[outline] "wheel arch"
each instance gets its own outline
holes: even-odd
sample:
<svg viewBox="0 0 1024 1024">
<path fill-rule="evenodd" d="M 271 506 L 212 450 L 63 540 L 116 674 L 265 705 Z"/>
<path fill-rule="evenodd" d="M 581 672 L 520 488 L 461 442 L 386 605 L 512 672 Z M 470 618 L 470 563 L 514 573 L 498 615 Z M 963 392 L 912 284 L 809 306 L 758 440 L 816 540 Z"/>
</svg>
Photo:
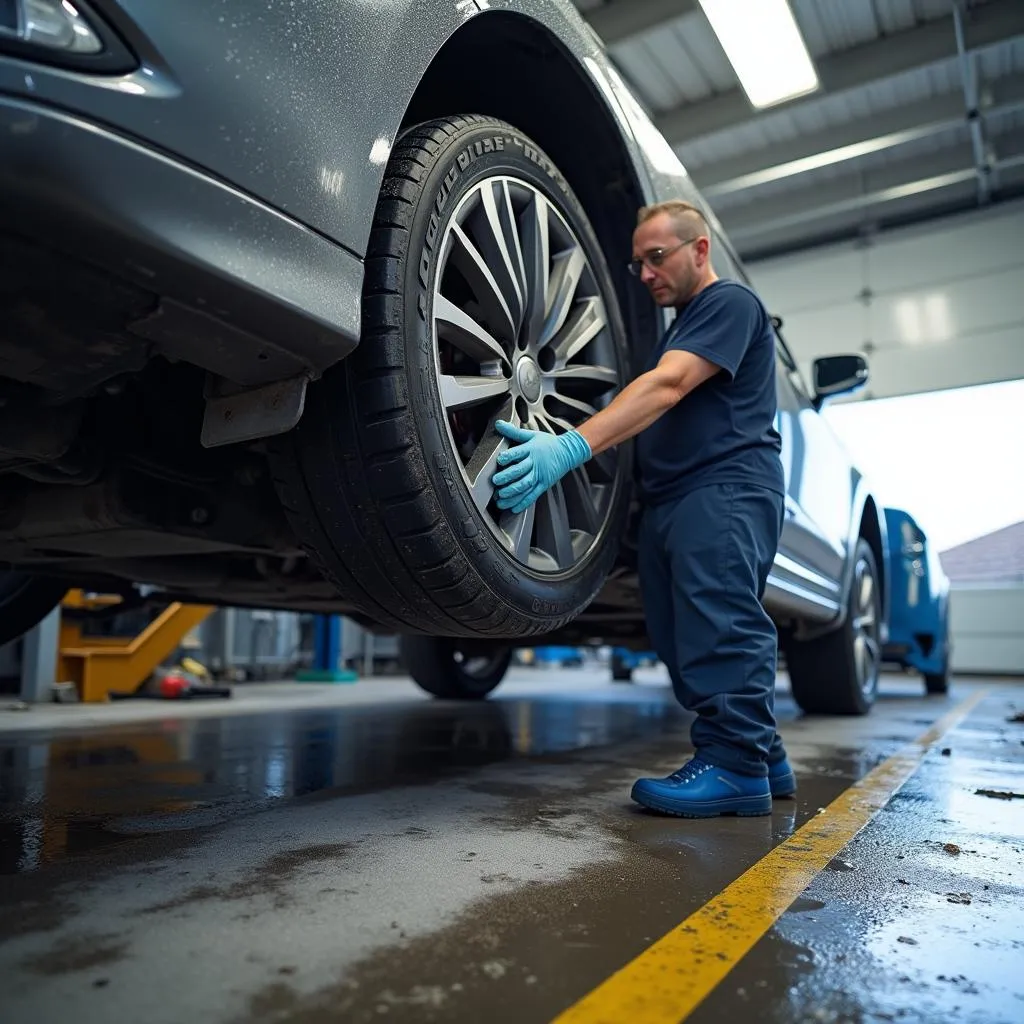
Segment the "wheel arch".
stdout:
<svg viewBox="0 0 1024 1024">
<path fill-rule="evenodd" d="M 845 570 L 847 584 L 842 592 L 848 595 L 853 566 L 852 554 L 859 538 L 865 539 L 875 558 L 881 593 L 882 619 L 880 626 L 880 638 L 882 643 L 888 642 L 890 608 L 891 604 L 891 575 L 889 561 L 889 547 L 888 532 L 883 510 L 874 497 L 865 487 L 861 489 L 859 496 L 859 515 L 852 516 L 852 522 L 855 527 L 848 545 L 849 556 Z M 848 607 L 844 607 L 843 615 L 848 614 Z"/>
<path fill-rule="evenodd" d="M 629 130 L 621 125 L 594 83 L 556 35 L 544 25 L 519 13 L 490 11 L 469 21 L 455 32 L 433 58 L 406 109 L 399 131 L 432 118 L 466 113 L 486 115 L 505 120 L 534 139 L 557 166 L 583 206 L 607 260 L 633 354 L 642 357 L 656 341 L 662 324 L 650 296 L 635 286 L 626 269 L 638 209 L 651 199 L 623 135 Z"/>
</svg>

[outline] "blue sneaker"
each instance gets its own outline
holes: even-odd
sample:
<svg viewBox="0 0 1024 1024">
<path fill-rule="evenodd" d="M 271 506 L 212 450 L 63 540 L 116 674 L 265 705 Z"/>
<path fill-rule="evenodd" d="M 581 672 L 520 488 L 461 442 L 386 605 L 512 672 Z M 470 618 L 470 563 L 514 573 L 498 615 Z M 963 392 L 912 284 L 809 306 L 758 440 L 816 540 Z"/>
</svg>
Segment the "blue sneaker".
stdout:
<svg viewBox="0 0 1024 1024">
<path fill-rule="evenodd" d="M 680 817 L 701 818 L 730 814 L 742 816 L 770 815 L 772 807 L 772 796 L 767 777 L 747 776 L 714 766 L 694 757 L 678 771 L 663 779 L 644 778 L 637 781 L 632 788 L 632 799 L 646 808 L 666 814 Z"/>
<path fill-rule="evenodd" d="M 786 758 L 773 764 L 768 764 L 768 777 L 772 798 L 786 798 L 795 796 L 797 786 L 795 774 Z"/>
</svg>

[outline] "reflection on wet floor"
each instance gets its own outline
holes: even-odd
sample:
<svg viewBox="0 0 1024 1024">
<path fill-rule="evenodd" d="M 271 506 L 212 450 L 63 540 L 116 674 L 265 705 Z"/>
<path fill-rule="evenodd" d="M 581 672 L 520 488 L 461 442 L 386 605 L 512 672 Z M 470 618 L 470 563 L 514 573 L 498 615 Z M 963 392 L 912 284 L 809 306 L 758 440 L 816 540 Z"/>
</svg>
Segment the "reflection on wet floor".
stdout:
<svg viewBox="0 0 1024 1024">
<path fill-rule="evenodd" d="M 515 758 L 555 754 L 680 731 L 687 717 L 658 690 L 628 702 L 606 702 L 505 700 L 468 705 L 424 704 L 300 711 L 218 718 L 178 719 L 69 734 L 0 737 L 0 874 L 21 872 L 143 833 L 205 825 L 291 798 L 323 791 L 357 792 L 433 782 L 449 773 Z"/>
<path fill-rule="evenodd" d="M 972 690 L 968 683 L 946 700 L 890 691 L 867 718 L 803 718 L 785 697 L 779 715 L 800 784 L 796 800 L 777 801 L 770 817 L 687 822 L 650 815 L 628 802 L 628 787 L 638 771 L 672 770 L 686 755 L 687 718 L 662 686 L 541 691 L 466 706 L 402 698 L 387 703 L 158 719 L 83 731 L 0 733 L 0 922 L 0 1021 L 61 1020 L 71 1004 L 82 1024 L 143 1017 L 152 1024 L 377 1021 L 524 1024 L 548 1022 L 676 927 Z M 1024 727 L 1007 725 L 1009 698 L 992 696 L 925 759 L 916 775 L 827 866 L 689 1018 L 695 1024 L 715 1021 L 1016 1024 L 1024 1019 L 1024 986 L 1018 985 L 1024 802 Z"/>
</svg>

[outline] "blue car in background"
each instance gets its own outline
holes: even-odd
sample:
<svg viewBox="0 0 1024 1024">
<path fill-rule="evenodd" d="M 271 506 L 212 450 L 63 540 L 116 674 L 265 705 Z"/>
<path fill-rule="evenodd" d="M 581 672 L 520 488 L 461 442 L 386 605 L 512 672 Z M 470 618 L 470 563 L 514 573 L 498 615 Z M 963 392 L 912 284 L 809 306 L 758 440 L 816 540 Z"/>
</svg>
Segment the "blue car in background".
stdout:
<svg viewBox="0 0 1024 1024">
<path fill-rule="evenodd" d="M 951 651 L 949 604 L 950 581 L 942 569 L 938 556 L 918 522 L 905 510 L 886 506 L 884 511 L 890 543 L 891 597 L 889 638 L 883 649 L 883 660 L 922 673 L 927 693 L 947 693 L 949 684 Z"/>
</svg>

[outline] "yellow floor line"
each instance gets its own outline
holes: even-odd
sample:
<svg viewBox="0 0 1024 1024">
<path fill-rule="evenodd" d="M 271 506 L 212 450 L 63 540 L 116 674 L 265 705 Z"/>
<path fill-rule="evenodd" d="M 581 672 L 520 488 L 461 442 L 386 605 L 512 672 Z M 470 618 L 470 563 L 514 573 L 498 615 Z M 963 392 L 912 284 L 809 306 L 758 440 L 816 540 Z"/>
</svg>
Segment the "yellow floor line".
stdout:
<svg viewBox="0 0 1024 1024">
<path fill-rule="evenodd" d="M 556 1019 L 552 1024 L 677 1024 L 687 1018 L 773 925 L 824 868 L 886 804 L 916 770 L 929 747 L 960 722 L 989 693 L 988 689 L 979 691 L 958 705 L 909 745 L 875 768 L 715 897 Z"/>
</svg>

